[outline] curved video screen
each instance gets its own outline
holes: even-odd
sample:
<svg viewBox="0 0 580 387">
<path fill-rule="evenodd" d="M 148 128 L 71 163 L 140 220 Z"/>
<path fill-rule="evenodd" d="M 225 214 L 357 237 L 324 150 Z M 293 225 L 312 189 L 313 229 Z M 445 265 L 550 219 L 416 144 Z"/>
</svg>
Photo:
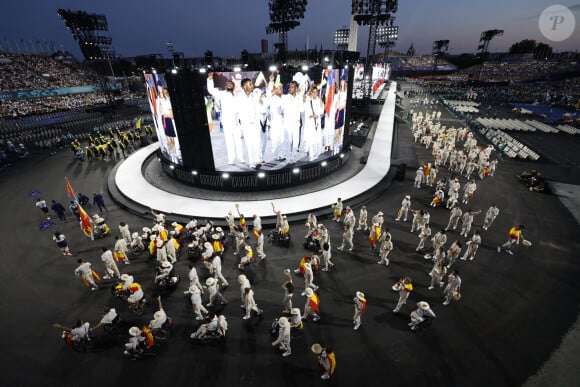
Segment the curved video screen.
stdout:
<svg viewBox="0 0 580 387">
<path fill-rule="evenodd" d="M 183 165 L 183 160 L 178 137 L 178 131 L 176 127 L 170 95 L 164 75 L 155 73 L 144 73 L 146 83 L 147 95 L 161 151 L 164 156 L 173 163 Z"/>
<path fill-rule="evenodd" d="M 349 94 L 348 69 L 326 69 L 290 73 L 285 78 L 279 71 L 257 71 L 215 72 L 207 74 L 205 100 L 215 169 L 219 171 L 240 172 L 254 169 L 271 170 L 317 162 L 338 154 L 342 148 L 345 132 L 344 127 L 348 119 L 347 103 Z"/>
</svg>

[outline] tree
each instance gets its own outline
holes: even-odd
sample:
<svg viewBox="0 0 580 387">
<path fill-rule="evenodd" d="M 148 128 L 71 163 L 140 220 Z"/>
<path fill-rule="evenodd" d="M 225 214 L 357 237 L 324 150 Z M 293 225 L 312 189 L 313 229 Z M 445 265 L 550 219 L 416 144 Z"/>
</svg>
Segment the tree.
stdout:
<svg viewBox="0 0 580 387">
<path fill-rule="evenodd" d="M 547 44 L 528 39 L 521 40 L 523 41 L 515 43 L 510 47 L 509 52 L 511 54 L 533 54 L 535 59 L 540 59 L 547 58 L 551 56 L 553 51 L 551 46 Z"/>
</svg>

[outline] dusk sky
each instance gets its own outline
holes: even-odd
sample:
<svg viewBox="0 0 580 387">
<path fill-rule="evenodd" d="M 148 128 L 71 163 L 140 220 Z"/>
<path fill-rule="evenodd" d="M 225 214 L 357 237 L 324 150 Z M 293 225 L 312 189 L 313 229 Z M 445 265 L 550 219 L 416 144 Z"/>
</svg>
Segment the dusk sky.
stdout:
<svg viewBox="0 0 580 387">
<path fill-rule="evenodd" d="M 115 50 L 122 56 L 156 53 L 167 56 L 166 41 L 172 41 L 176 51 L 184 52 L 185 56 L 202 56 L 205 50 L 212 49 L 215 56 L 238 57 L 244 48 L 251 52 L 260 52 L 260 39 L 269 39 L 271 43 L 277 41 L 277 36 L 266 36 L 265 27 L 269 22 L 267 0 L 175 0 L 164 2 L 147 0 L 28 0 L 3 2 L 0 29 L 0 42 L 48 40 L 81 58 L 79 48 L 57 13 L 58 8 L 87 11 L 106 15 Z M 576 50 L 580 49 L 580 0 L 488 0 L 484 2 L 453 0 L 400 0 L 395 24 L 400 27 L 399 38 L 394 50 L 405 51 L 413 42 L 418 54 L 430 53 L 433 40 L 450 39 L 450 53 L 475 52 L 481 32 L 490 29 L 502 29 L 506 32 L 492 41 L 490 51 L 506 51 L 512 43 L 527 38 L 549 43 L 556 51 Z M 300 26 L 288 33 L 289 49 L 304 49 L 308 41 L 310 47 L 333 48 L 332 39 L 335 30 L 349 25 L 352 0 L 309 0 L 305 16 Z M 546 7 L 555 4 L 566 5 L 575 15 L 576 27 L 572 36 L 563 42 L 552 42 L 543 37 L 538 26 L 539 16 Z M 364 57 L 366 50 L 367 31 L 362 27 L 359 31 L 359 49 Z"/>
</svg>

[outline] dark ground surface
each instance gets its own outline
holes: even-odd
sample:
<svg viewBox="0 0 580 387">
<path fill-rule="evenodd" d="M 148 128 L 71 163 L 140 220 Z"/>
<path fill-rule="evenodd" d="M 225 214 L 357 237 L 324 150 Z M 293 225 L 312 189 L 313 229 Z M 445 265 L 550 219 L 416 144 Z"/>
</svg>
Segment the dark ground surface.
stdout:
<svg viewBox="0 0 580 387">
<path fill-rule="evenodd" d="M 105 341 L 102 330 L 96 336 L 97 352 L 79 353 L 67 348 L 51 324 L 57 322 L 70 326 L 79 318 L 97 323 L 104 305 L 116 306 L 126 326 L 146 324 L 156 310 L 150 305 L 142 316 L 135 315 L 109 292 L 112 282 L 102 281 L 99 290 L 91 293 L 73 273 L 79 257 L 89 260 L 101 275 L 100 246 L 114 247 L 113 236 L 92 242 L 83 236 L 76 222 L 57 223 L 52 229 L 41 231 L 38 226 L 43 217 L 28 192 L 36 188 L 47 201 L 54 199 L 67 203 L 63 177 L 67 175 L 76 190 L 88 194 L 105 186 L 112 163 L 76 164 L 69 151 L 50 157 L 32 157 L 21 161 L 0 175 L 2 212 L 0 226 L 6 233 L 0 249 L 4 267 L 0 274 L 2 327 L 2 386 L 112 386 L 129 384 L 139 386 L 185 385 L 256 386 L 364 385 L 433 386 L 521 386 L 549 358 L 577 317 L 580 294 L 577 223 L 556 196 L 528 192 L 514 177 L 528 164 L 511 161 L 500 162 L 496 177 L 479 182 L 471 208 L 485 210 L 495 201 L 502 212 L 489 231 L 482 231 L 483 243 L 474 261 L 457 261 L 463 282 L 461 300 L 444 307 L 441 289 L 428 290 L 430 263 L 414 250 L 419 238 L 409 232 L 411 224 L 393 221 L 404 194 L 412 195 L 413 209 L 427 208 L 433 189 L 413 189 L 414 168 L 408 168 L 405 181 L 396 181 L 378 198 L 368 203 L 369 217 L 382 209 L 395 244 L 389 267 L 376 265 L 377 257 L 368 247 L 367 234 L 357 231 L 353 253 L 336 251 L 341 239 L 339 224 L 323 218 L 332 235 L 335 269 L 314 275 L 321 301 L 321 322 L 305 322 L 304 337 L 292 341 L 293 355 L 284 359 L 272 346 L 268 328 L 281 309 L 283 268 L 294 268 L 305 251 L 302 246 L 304 231 L 303 221 L 292 224 L 293 239 L 288 249 L 266 244 L 267 259 L 259 264 L 259 271 L 251 277 L 258 305 L 265 311 L 263 319 L 242 320 L 234 255 L 228 250 L 225 255 L 224 273 L 232 285 L 222 293 L 230 302 L 223 311 L 231 325 L 224 346 L 194 346 L 186 339 L 198 324 L 185 307 L 183 291 L 187 289 L 187 260 L 184 253 L 175 267 L 182 280 L 175 292 L 164 299 L 165 309 L 175 322 L 170 339 L 153 359 L 132 361 L 122 356 L 122 345 L 128 338 L 128 333 Z M 331 381 L 321 381 L 310 345 L 317 341 L 334 347 L 338 366 Z M 438 317 L 429 329 L 415 334 L 406 327 L 411 306 L 421 300 L 429 301 Z M 496 253 L 495 247 L 506 239 L 507 230 L 514 224 L 526 224 L 525 237 L 535 243 L 531 248 L 518 247 L 514 256 Z M 119 221 L 126 221 L 133 231 L 151 225 L 151 221 L 125 212 L 108 198 L 107 222 L 117 236 Z M 133 274 L 149 294 L 152 289 L 155 265 L 144 254 L 119 270 Z M 409 166 L 431 158 L 425 149 L 413 144 L 407 126 L 401 125 L 397 140 L 402 149 L 415 149 L 416 157 L 404 151 L 394 157 L 405 158 Z M 392 312 L 398 296 L 389 288 L 402 276 L 413 277 L 416 289 L 399 315 Z M 352 299 L 356 290 L 365 291 L 369 305 L 359 332 L 352 329 Z M 52 242 L 52 233 L 58 229 L 67 236 L 74 256 L 63 256 Z M 448 210 L 431 209 L 431 226 L 434 231 L 448 223 Z M 296 277 L 294 303 L 303 309 L 303 279 Z M 578 385 L 577 375 L 570 375 L 568 386 Z M 483 222 L 483 213 L 475 218 L 475 228 Z M 457 232 L 449 233 L 449 243 L 459 237 Z M 439 176 L 450 176 L 445 168 Z M 205 276 L 198 261 L 196 268 Z"/>
</svg>

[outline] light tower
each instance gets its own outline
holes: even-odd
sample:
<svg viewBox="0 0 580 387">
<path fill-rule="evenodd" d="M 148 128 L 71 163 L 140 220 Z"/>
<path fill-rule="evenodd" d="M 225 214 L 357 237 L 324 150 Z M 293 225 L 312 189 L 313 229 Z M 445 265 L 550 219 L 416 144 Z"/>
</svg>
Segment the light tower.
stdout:
<svg viewBox="0 0 580 387">
<path fill-rule="evenodd" d="M 279 34 L 279 42 L 273 45 L 277 52 L 278 60 L 285 61 L 288 47 L 287 36 L 288 31 L 293 29 L 300 25 L 299 19 L 304 18 L 307 0 L 269 0 L 269 9 L 270 23 L 266 28 L 267 34 Z"/>
<path fill-rule="evenodd" d="M 479 80 L 479 79 L 483 64 L 483 61 L 487 60 L 489 53 L 489 46 L 490 42 L 495 36 L 499 36 L 503 35 L 504 31 L 499 29 L 490 30 L 484 31 L 481 34 L 477 51 L 476 56 L 481 62 L 478 68 L 477 72 L 475 76 L 475 80 Z"/>
<path fill-rule="evenodd" d="M 363 98 L 370 98 L 371 92 L 371 84 L 370 80 L 372 72 L 372 63 L 375 56 L 377 40 L 377 33 L 379 26 L 385 26 L 392 19 L 392 15 L 398 10 L 398 0 L 353 0 L 352 5 L 352 14 L 356 22 L 360 25 L 369 25 L 369 31 L 365 67 L 365 80 L 363 83 Z"/>
<path fill-rule="evenodd" d="M 348 48 L 349 43 L 350 39 L 350 29 L 346 28 L 342 28 L 337 30 L 334 35 L 334 39 L 333 41 L 334 45 L 336 45 L 339 50 L 343 51 Z"/>
<path fill-rule="evenodd" d="M 449 44 L 450 40 L 436 40 L 438 41 L 434 41 L 432 50 L 433 62 L 433 72 L 435 72 L 437 68 L 437 62 L 438 58 L 448 51 Z"/>
</svg>

